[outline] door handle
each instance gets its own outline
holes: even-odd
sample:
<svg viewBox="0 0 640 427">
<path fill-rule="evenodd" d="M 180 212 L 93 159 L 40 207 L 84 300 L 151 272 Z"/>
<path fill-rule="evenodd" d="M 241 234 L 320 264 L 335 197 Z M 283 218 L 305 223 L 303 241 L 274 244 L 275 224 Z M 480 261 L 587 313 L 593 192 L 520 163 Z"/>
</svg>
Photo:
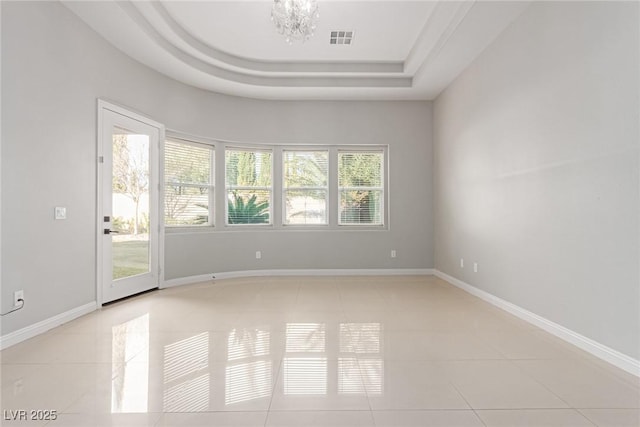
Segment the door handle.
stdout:
<svg viewBox="0 0 640 427">
<path fill-rule="evenodd" d="M 113 233 L 117 234 L 120 232 L 118 231 L 108 229 L 104 229 L 104 234 L 106 235 L 113 234 Z"/>
</svg>

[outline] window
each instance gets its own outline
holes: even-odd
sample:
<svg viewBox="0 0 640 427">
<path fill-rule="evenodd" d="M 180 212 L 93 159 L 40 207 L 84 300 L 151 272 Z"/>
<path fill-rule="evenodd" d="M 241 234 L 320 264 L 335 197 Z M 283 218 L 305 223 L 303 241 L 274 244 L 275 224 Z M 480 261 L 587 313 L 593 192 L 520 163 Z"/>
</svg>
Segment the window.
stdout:
<svg viewBox="0 0 640 427">
<path fill-rule="evenodd" d="M 338 151 L 338 159 L 339 225 L 383 225 L 384 179 L 384 153 L 380 151 Z"/>
<path fill-rule="evenodd" d="M 167 139 L 165 143 L 165 225 L 170 226 L 200 226 L 213 225 L 214 189 L 214 152 L 213 147 L 207 145 L 173 139 Z"/>
<path fill-rule="evenodd" d="M 283 223 L 287 225 L 298 224 L 327 224 L 328 172 L 328 151 L 292 151 L 284 150 L 283 155 L 283 182 L 284 206 Z"/>
<path fill-rule="evenodd" d="M 225 168 L 227 199 L 227 212 L 226 221 L 227 225 L 244 224 L 271 224 L 272 168 L 272 153 L 268 150 L 263 150 L 232 148 L 225 151 Z"/>
<path fill-rule="evenodd" d="M 184 227 L 207 232 L 215 225 L 218 230 L 235 230 L 263 226 L 276 230 L 293 229 L 335 230 L 348 228 L 361 230 L 384 229 L 388 221 L 387 164 L 388 148 L 381 145 L 252 145 L 194 138 L 172 133 L 165 141 L 164 176 L 165 223 L 169 232 L 185 232 Z M 223 182 L 225 186 L 215 189 L 215 185 Z"/>
</svg>

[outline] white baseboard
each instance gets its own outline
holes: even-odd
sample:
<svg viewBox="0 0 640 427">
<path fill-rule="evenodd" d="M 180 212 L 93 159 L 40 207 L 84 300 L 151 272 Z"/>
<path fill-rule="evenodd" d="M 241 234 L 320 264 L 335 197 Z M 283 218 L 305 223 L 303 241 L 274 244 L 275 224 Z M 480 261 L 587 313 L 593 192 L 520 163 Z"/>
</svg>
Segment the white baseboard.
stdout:
<svg viewBox="0 0 640 427">
<path fill-rule="evenodd" d="M 174 279 L 166 280 L 161 284 L 160 288 L 163 289 L 179 286 L 192 284 L 204 282 L 211 281 L 217 278 L 213 273 L 207 274 L 197 275 L 179 278 Z"/>
<path fill-rule="evenodd" d="M 218 279 L 265 276 L 340 276 L 371 275 L 375 276 L 408 275 L 435 275 L 459 288 L 540 328 L 551 334 L 572 344 L 607 362 L 636 376 L 640 377 L 640 361 L 617 351 L 567 328 L 471 285 L 436 269 L 289 269 L 287 270 L 255 270 L 205 274 L 169 280 L 165 281 L 162 287 L 165 288 L 208 281 Z M 45 332 L 53 328 L 96 310 L 98 304 L 94 301 L 0 337 L 0 350 L 4 349 Z"/>
<path fill-rule="evenodd" d="M 0 337 L 0 350 L 4 349 L 33 337 L 43 333 L 60 325 L 68 322 L 93 311 L 97 310 L 97 303 L 94 301 L 78 307 L 77 307 L 34 324 L 10 333 Z"/>
<path fill-rule="evenodd" d="M 417 275 L 433 275 L 435 270 L 426 268 L 427 269 L 287 269 L 236 271 L 232 272 L 212 273 L 167 280 L 163 284 L 162 288 L 167 288 L 177 286 L 209 281 L 216 279 L 223 279 L 247 277 L 292 276 L 354 276 L 358 275 L 367 276 Z"/>
<path fill-rule="evenodd" d="M 632 374 L 640 377 L 640 361 L 617 351 L 567 328 L 500 298 L 447 274 L 434 268 L 434 274 L 438 277 L 471 294 L 497 307 L 506 311 L 527 322 L 536 326 L 557 337 L 566 341 L 611 364 Z"/>
</svg>

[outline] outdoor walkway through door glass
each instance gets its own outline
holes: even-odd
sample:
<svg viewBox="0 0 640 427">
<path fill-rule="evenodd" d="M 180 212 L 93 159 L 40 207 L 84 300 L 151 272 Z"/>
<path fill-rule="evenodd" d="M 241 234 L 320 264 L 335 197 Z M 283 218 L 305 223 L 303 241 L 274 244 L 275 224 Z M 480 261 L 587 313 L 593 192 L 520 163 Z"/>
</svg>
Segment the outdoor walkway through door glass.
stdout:
<svg viewBox="0 0 640 427">
<path fill-rule="evenodd" d="M 120 279 L 150 272 L 150 246 L 149 242 L 150 210 L 149 185 L 150 181 L 149 168 L 149 162 L 150 144 L 148 135 L 134 133 L 115 126 L 112 144 L 113 149 L 112 210 L 112 268 L 113 280 Z"/>
</svg>

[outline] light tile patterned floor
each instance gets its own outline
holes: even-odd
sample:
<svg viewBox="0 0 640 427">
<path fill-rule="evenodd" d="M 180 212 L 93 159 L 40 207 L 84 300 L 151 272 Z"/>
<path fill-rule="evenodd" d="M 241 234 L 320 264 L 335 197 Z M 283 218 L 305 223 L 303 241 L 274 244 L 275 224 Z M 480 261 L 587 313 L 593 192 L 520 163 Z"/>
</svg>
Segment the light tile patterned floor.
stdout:
<svg viewBox="0 0 640 427">
<path fill-rule="evenodd" d="M 598 360 L 572 346 L 432 276 L 397 276 L 393 277 L 294 277 L 231 279 L 152 292 L 108 306 L 37 337 L 2 351 L 2 425 L 97 426 L 532 426 L 640 426 L 640 379 Z M 22 409 L 30 419 L 32 410 L 56 410 L 56 421 L 13 420 Z"/>
</svg>

